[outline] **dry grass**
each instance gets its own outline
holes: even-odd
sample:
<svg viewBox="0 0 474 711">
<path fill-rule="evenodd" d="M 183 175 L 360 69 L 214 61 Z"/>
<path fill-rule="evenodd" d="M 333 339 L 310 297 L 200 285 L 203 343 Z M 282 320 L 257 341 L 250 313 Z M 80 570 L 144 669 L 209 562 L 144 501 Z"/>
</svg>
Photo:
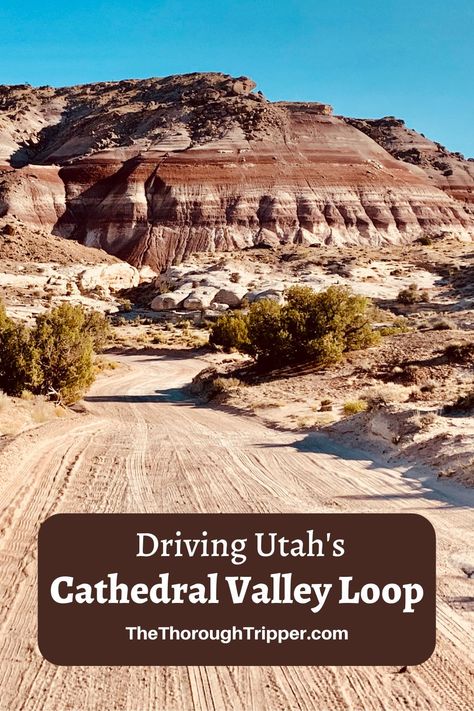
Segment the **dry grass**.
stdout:
<svg viewBox="0 0 474 711">
<path fill-rule="evenodd" d="M 52 419 L 56 416 L 55 409 L 55 404 L 39 400 L 35 403 L 31 413 L 31 418 L 33 422 L 40 424 L 44 423 Z"/>
<path fill-rule="evenodd" d="M 104 357 L 98 357 L 95 361 L 95 368 L 98 373 L 103 373 L 107 371 L 113 371 L 120 368 L 122 366 L 117 362 Z"/>
<path fill-rule="evenodd" d="M 343 411 L 345 416 L 351 416 L 367 410 L 368 409 L 368 405 L 367 401 L 362 399 L 347 401 L 343 406 Z"/>
<path fill-rule="evenodd" d="M 236 389 L 241 385 L 241 381 L 234 377 L 224 378 L 226 377 L 217 377 L 212 384 L 212 391 L 214 395 L 225 393 L 229 392 Z"/>
<path fill-rule="evenodd" d="M 438 319 L 433 320 L 430 324 L 431 329 L 440 331 L 445 330 L 452 330 L 456 328 L 456 325 L 452 319 L 446 318 Z"/>
<path fill-rule="evenodd" d="M 0 436 L 15 436 L 21 432 L 54 420 L 57 418 L 72 417 L 72 412 L 66 408 L 60 406 L 48 400 L 43 396 L 34 395 L 28 391 L 24 391 L 20 398 L 11 398 L 0 391 Z"/>
<path fill-rule="evenodd" d="M 361 392 L 361 398 L 365 401 L 367 406 L 366 409 L 371 410 L 376 409 L 394 403 L 400 403 L 405 402 L 409 399 L 410 393 L 410 389 L 398 384 L 391 383 L 387 383 L 383 385 L 378 385 L 367 388 Z"/>
<path fill-rule="evenodd" d="M 332 414 L 324 412 L 325 413 L 318 413 L 316 417 L 312 416 L 308 416 L 294 417 L 295 424 L 298 429 L 318 429 L 321 427 L 332 424 L 335 420 L 336 416 Z"/>
<path fill-rule="evenodd" d="M 266 399 L 261 399 L 259 400 L 255 400 L 251 402 L 249 406 L 251 410 L 264 409 L 273 409 L 281 407 L 285 404 L 282 400 Z"/>
</svg>

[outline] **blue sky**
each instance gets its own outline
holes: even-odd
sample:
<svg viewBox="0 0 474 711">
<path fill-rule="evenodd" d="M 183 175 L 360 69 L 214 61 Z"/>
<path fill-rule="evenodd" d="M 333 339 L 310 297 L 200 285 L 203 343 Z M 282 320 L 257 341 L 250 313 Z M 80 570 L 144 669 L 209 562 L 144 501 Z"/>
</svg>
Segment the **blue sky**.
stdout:
<svg viewBox="0 0 474 711">
<path fill-rule="evenodd" d="M 193 0 L 80 0 L 76 3 L 32 0 L 2 0 L 0 7 L 0 82 L 63 85 L 137 77 L 161 76 L 196 71 L 222 71 L 233 75 L 249 74 L 269 99 L 325 101 L 334 105 L 336 113 L 352 116 L 376 117 L 391 114 L 404 118 L 408 125 L 454 149 L 474 157 L 473 121 L 474 117 L 474 3 L 470 0 Z"/>
</svg>

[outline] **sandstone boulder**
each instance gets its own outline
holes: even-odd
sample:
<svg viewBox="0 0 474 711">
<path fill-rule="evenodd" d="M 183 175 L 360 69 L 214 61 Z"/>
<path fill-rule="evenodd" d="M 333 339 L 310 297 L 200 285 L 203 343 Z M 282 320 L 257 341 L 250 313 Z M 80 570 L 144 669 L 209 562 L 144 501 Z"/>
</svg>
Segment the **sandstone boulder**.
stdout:
<svg viewBox="0 0 474 711">
<path fill-rule="evenodd" d="M 262 291 L 256 290 L 247 293 L 245 299 L 250 303 L 257 302 L 261 300 L 268 299 L 276 302 L 282 304 L 284 301 L 283 289 L 273 288 L 268 288 Z"/>
<path fill-rule="evenodd" d="M 235 94 L 239 94 L 244 95 L 248 94 L 256 87 L 256 83 L 248 77 L 242 76 L 237 79 L 231 84 L 232 90 Z"/>
<path fill-rule="evenodd" d="M 157 311 L 172 310 L 179 308 L 182 303 L 186 297 L 186 295 L 178 292 L 170 292 L 158 295 L 151 301 L 150 307 L 153 311 Z"/>
<path fill-rule="evenodd" d="M 216 288 L 206 287 L 199 287 L 194 289 L 184 301 L 182 306 L 187 310 L 200 310 L 207 309 L 210 305 L 218 291 Z"/>
<path fill-rule="evenodd" d="M 281 245 L 281 241 L 276 233 L 266 228 L 262 228 L 259 233 L 255 241 L 255 245 L 260 247 L 264 247 L 274 249 Z"/>
<path fill-rule="evenodd" d="M 218 290 L 214 297 L 214 302 L 218 304 L 225 304 L 230 307 L 237 307 L 241 305 L 241 303 L 247 292 L 246 287 L 234 284 Z"/>
<path fill-rule="evenodd" d="M 220 313 L 225 311 L 229 309 L 229 307 L 227 304 L 212 302 L 210 306 L 210 309 L 216 312 Z"/>
<path fill-rule="evenodd" d="M 153 282 L 158 276 L 156 272 L 147 265 L 143 265 L 139 270 L 139 279 L 140 283 L 149 282 Z"/>
<path fill-rule="evenodd" d="M 174 291 L 161 294 L 155 296 L 150 305 L 150 308 L 155 311 L 162 311 L 175 310 L 181 307 L 193 289 L 191 282 L 185 284 L 180 288 Z"/>
<path fill-rule="evenodd" d="M 115 292 L 137 286 L 139 282 L 139 274 L 136 268 L 126 263 L 116 263 L 118 264 L 99 265 L 87 268 L 78 275 L 77 280 L 77 284 L 81 292 L 85 294 L 92 292 L 98 288 L 102 288 L 111 292 Z"/>
</svg>

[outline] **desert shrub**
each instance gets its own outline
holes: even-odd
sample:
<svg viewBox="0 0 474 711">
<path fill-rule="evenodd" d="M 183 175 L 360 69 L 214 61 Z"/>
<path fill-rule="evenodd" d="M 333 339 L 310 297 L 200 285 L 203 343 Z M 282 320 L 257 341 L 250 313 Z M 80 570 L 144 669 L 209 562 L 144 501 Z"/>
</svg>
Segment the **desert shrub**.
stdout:
<svg viewBox="0 0 474 711">
<path fill-rule="evenodd" d="M 133 305 L 130 299 L 126 298 L 121 298 L 119 301 L 120 311 L 125 312 L 129 312 L 133 309 Z"/>
<path fill-rule="evenodd" d="M 222 402 L 229 393 L 242 385 L 240 380 L 231 376 L 226 376 L 220 373 L 213 365 L 199 372 L 193 379 L 188 389 L 192 394 L 197 395 L 206 400 L 210 400 L 214 398 L 219 398 Z"/>
<path fill-rule="evenodd" d="M 87 311 L 83 311 L 84 316 L 83 331 L 86 334 L 91 337 L 94 351 L 99 352 L 104 349 L 111 335 L 111 330 L 109 322 L 103 314 L 94 310 Z M 63 312 L 61 309 L 63 307 L 58 307 L 59 309 L 58 314 L 60 319 Z M 82 307 L 71 307 L 76 309 Z M 61 306 L 68 306 L 66 303 Z"/>
<path fill-rule="evenodd" d="M 449 362 L 461 364 L 468 364 L 474 361 L 474 343 L 470 342 L 465 342 L 461 343 L 454 343 L 447 346 L 444 350 L 444 355 L 448 360 Z"/>
<path fill-rule="evenodd" d="M 396 300 L 402 304 L 411 305 L 423 302 L 427 302 L 429 299 L 429 293 L 425 290 L 420 290 L 417 285 L 413 283 L 409 285 L 409 287 L 400 291 Z"/>
<path fill-rule="evenodd" d="M 434 320 L 431 324 L 431 329 L 436 331 L 449 330 L 455 329 L 456 327 L 453 321 L 448 319 L 444 318 L 442 319 Z"/>
<path fill-rule="evenodd" d="M 420 379 L 425 377 L 424 372 L 418 365 L 411 364 L 401 366 L 396 366 L 392 371 L 392 380 L 398 384 L 407 385 L 415 385 L 419 383 Z"/>
<path fill-rule="evenodd" d="M 39 424 L 44 423 L 51 419 L 54 414 L 54 409 L 55 409 L 53 404 L 40 397 L 38 397 L 35 402 L 33 408 L 31 412 L 31 417 L 33 421 Z"/>
<path fill-rule="evenodd" d="M 0 298 L 0 331 L 2 331 L 7 327 L 13 323 L 11 319 L 8 316 L 3 302 Z"/>
<path fill-rule="evenodd" d="M 19 396 L 26 390 L 35 394 L 50 395 L 54 392 L 66 405 L 79 399 L 94 380 L 94 352 L 101 349 L 107 337 L 108 325 L 105 317 L 100 314 L 88 312 L 81 307 L 65 303 L 37 317 L 35 327 L 29 328 L 8 318 L 0 308 L 0 386 L 7 394 Z"/>
<path fill-rule="evenodd" d="M 245 349 L 248 344 L 248 336 L 247 319 L 245 315 L 239 312 L 231 312 L 221 315 L 211 327 L 209 339 L 210 344 L 216 346 L 221 346 L 224 350 L 228 352 L 234 349 L 241 351 L 245 351 Z"/>
<path fill-rule="evenodd" d="M 0 330 L 0 388 L 10 396 L 20 396 L 24 390 L 36 391 L 42 380 L 38 353 L 30 330 L 25 325 L 16 323 L 8 319 Z"/>
<path fill-rule="evenodd" d="M 410 402 L 419 402 L 419 401 L 424 399 L 424 397 L 419 387 L 417 386 L 412 387 L 409 392 L 407 401 Z"/>
<path fill-rule="evenodd" d="M 433 244 L 433 240 L 430 236 L 426 235 L 423 235 L 416 241 L 420 244 L 424 246 L 429 246 Z"/>
<path fill-rule="evenodd" d="M 403 334 L 408 332 L 411 330 L 407 319 L 403 317 L 398 317 L 389 324 L 383 326 L 378 329 L 379 334 L 384 337 Z"/>
<path fill-rule="evenodd" d="M 101 373 L 105 372 L 109 370 L 115 370 L 120 366 L 117 362 L 106 359 L 106 358 L 101 357 L 96 359 L 94 364 L 96 373 Z"/>
<path fill-rule="evenodd" d="M 94 328 L 89 333 L 86 327 L 86 313 L 83 308 L 65 303 L 37 317 L 33 337 L 39 356 L 42 375 L 41 392 L 47 394 L 53 391 L 60 394 L 61 398 L 66 402 L 73 402 L 81 397 L 83 393 L 92 383 L 94 379 L 93 359 L 94 355 Z"/>
<path fill-rule="evenodd" d="M 367 410 L 368 406 L 366 401 L 361 399 L 351 401 L 347 401 L 343 406 L 343 411 L 346 416 L 354 415 Z"/>
<path fill-rule="evenodd" d="M 338 362 L 346 351 L 356 350 L 375 344 L 379 338 L 372 328 L 370 300 L 354 295 L 344 287 L 333 286 L 324 291 L 317 293 L 308 287 L 295 286 L 288 290 L 285 303 L 281 305 L 272 300 L 263 299 L 253 303 L 245 314 L 241 312 L 222 315 L 211 330 L 210 343 L 228 350 L 235 349 L 248 354 L 270 367 L 282 364 L 310 361 L 322 366 Z"/>
<path fill-rule="evenodd" d="M 212 381 L 211 391 L 210 393 L 211 397 L 221 394 L 227 393 L 235 389 L 241 385 L 240 380 L 234 377 L 222 377 L 220 376 Z"/>
<path fill-rule="evenodd" d="M 419 420 L 421 432 L 426 430 L 437 421 L 437 414 L 434 412 L 428 412 L 420 416 Z"/>
<path fill-rule="evenodd" d="M 263 299 L 252 304 L 246 317 L 247 339 L 244 343 L 244 349 L 238 347 L 238 350 L 243 350 L 260 361 L 268 362 L 279 358 L 283 361 L 287 361 L 290 347 L 289 336 L 283 317 L 281 306 L 275 301 L 268 299 Z"/>
</svg>

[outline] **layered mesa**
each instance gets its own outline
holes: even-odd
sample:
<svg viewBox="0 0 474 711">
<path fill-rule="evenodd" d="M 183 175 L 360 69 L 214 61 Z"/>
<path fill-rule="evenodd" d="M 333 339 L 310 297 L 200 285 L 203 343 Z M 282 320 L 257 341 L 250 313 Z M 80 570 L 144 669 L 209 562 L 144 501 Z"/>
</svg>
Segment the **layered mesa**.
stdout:
<svg viewBox="0 0 474 711">
<path fill-rule="evenodd" d="M 474 164 L 405 128 L 403 122 L 388 119 L 373 122 L 333 116 L 328 104 L 268 102 L 250 79 L 219 74 L 195 74 L 167 78 L 97 84 L 66 88 L 3 87 L 0 91 L 0 214 L 47 231 L 101 248 L 138 266 L 147 264 L 157 271 L 198 251 L 212 251 L 284 244 L 316 245 L 366 243 L 374 245 L 410 241 L 424 235 L 452 234 L 470 240 L 474 232 L 473 200 Z"/>
</svg>

